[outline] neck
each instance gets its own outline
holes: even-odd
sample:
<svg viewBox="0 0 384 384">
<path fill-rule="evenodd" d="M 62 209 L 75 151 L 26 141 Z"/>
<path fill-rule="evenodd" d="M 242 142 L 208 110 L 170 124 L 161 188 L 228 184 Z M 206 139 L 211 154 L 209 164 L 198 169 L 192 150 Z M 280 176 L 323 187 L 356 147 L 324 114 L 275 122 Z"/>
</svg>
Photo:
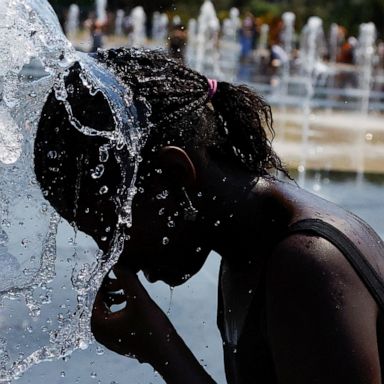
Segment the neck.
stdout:
<svg viewBox="0 0 384 384">
<path fill-rule="evenodd" d="M 238 262 L 248 262 L 255 259 L 260 252 L 266 251 L 287 225 L 291 216 L 290 209 L 284 204 L 284 200 L 279 192 L 279 182 L 271 178 L 261 178 L 256 179 L 248 173 L 241 174 L 237 173 L 233 176 L 224 175 L 219 173 L 218 178 L 205 181 L 205 191 L 200 191 L 203 195 L 199 210 L 205 213 L 199 217 L 199 224 L 211 249 L 219 253 L 225 260 Z"/>
</svg>

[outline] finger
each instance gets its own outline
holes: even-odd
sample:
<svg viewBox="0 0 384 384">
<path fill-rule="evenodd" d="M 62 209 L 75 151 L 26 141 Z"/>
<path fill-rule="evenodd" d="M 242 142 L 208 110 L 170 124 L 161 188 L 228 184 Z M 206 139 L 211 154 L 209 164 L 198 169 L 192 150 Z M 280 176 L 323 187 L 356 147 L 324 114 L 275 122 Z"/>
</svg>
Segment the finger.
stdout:
<svg viewBox="0 0 384 384">
<path fill-rule="evenodd" d="M 131 296 L 136 294 L 143 290 L 145 291 L 144 287 L 141 284 L 136 274 L 127 268 L 118 264 L 113 267 L 113 271 L 117 278 L 117 279 L 121 285 L 121 288 L 123 288 L 127 295 Z"/>
</svg>

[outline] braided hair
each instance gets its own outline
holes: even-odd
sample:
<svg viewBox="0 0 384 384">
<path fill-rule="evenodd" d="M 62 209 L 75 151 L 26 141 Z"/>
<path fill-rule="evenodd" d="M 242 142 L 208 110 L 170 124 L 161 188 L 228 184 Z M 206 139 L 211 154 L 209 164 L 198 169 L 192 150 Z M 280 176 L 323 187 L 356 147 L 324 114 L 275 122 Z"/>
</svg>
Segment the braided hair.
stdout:
<svg viewBox="0 0 384 384">
<path fill-rule="evenodd" d="M 159 50 L 149 50 L 121 48 L 97 52 L 98 59 L 102 62 L 133 90 L 133 95 L 140 100 L 145 99 L 151 107 L 150 121 L 153 125 L 150 136 L 150 143 L 171 143 L 181 145 L 194 145 L 198 147 L 204 146 L 210 154 L 234 161 L 258 176 L 264 175 L 271 171 L 280 171 L 288 175 L 281 161 L 271 147 L 271 141 L 274 136 L 271 109 L 262 98 L 245 86 L 237 86 L 224 82 L 219 82 L 217 91 L 211 99 L 209 95 L 209 85 L 206 77 L 172 59 Z"/>
<path fill-rule="evenodd" d="M 181 147 L 205 148 L 210 155 L 237 164 L 258 176 L 266 175 L 269 171 L 281 170 L 287 175 L 277 155 L 273 151 L 267 134 L 273 135 L 271 110 L 260 97 L 244 86 L 236 86 L 221 81 L 213 98 L 209 97 L 209 86 L 207 78 L 175 61 L 160 51 L 154 51 L 120 48 L 122 49 L 99 51 L 96 55 L 96 59 L 132 90 L 133 103 L 132 111 L 143 126 L 150 125 L 150 133 L 142 155 L 164 145 L 177 145 Z M 122 175 L 122 165 L 127 175 L 132 171 L 125 169 L 131 166 L 128 153 L 124 155 L 127 160 L 121 164 L 115 156 L 108 156 L 103 163 L 102 177 L 94 177 L 95 171 L 100 168 L 100 150 L 109 144 L 109 140 L 101 136 L 85 135 L 73 127 L 63 100 L 57 99 L 53 90 L 48 96 L 41 115 L 35 139 L 34 152 L 35 173 L 45 197 L 64 218 L 95 238 L 106 239 L 113 233 L 108 229 L 116 227 L 118 213 L 116 199 L 119 191 L 127 180 Z M 114 117 L 105 96 L 101 92 L 91 93 L 84 85 L 81 77 L 82 69 L 76 62 L 65 78 L 65 86 L 68 91 L 68 99 L 74 115 L 84 124 L 97 130 L 111 131 L 115 129 Z M 99 228 L 106 229 L 102 236 Z"/>
</svg>

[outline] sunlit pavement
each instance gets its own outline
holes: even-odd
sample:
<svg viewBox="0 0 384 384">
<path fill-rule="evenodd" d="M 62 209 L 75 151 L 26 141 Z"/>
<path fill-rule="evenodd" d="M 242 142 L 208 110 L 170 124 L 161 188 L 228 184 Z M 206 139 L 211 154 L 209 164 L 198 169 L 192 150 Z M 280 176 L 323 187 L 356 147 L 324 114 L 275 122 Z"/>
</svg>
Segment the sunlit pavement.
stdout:
<svg viewBox="0 0 384 384">
<path fill-rule="evenodd" d="M 364 115 L 351 111 L 342 112 L 338 111 L 326 111 L 314 112 L 308 116 L 309 129 L 306 135 L 304 129 L 306 116 L 301 110 L 295 110 L 283 111 L 275 107 L 273 114 L 276 137 L 273 144 L 276 151 L 290 168 L 296 168 L 301 165 L 309 169 L 319 169 L 343 171 L 361 171 L 377 173 L 384 173 L 384 120 L 381 114 Z"/>
</svg>

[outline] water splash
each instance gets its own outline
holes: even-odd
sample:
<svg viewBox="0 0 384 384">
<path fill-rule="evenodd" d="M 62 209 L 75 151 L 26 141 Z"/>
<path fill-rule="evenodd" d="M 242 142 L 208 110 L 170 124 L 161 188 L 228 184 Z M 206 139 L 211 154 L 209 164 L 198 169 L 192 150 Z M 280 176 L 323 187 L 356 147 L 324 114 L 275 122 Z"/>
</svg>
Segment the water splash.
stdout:
<svg viewBox="0 0 384 384">
<path fill-rule="evenodd" d="M 131 92 L 117 77 L 94 58 L 76 52 L 63 34 L 55 13 L 46 0 L 2 0 L 0 4 L 0 270 L 0 326 L 2 337 L 0 341 L 0 382 L 9 382 L 19 377 L 32 366 L 40 362 L 68 356 L 76 349 L 84 349 L 93 341 L 90 325 L 91 309 L 95 295 L 105 274 L 117 260 L 124 246 L 124 234 L 119 229 L 114 232 L 109 253 L 82 256 L 79 249 L 70 258 L 62 255 L 68 251 L 61 248 L 60 241 L 70 229 L 46 202 L 35 176 L 33 166 L 34 141 L 41 112 L 49 94 L 54 90 L 54 97 L 64 105 L 71 127 L 86 136 L 106 138 L 107 142 L 98 148 L 99 162 L 93 169 L 92 178 L 100 179 L 106 171 L 105 164 L 111 156 L 115 156 L 121 167 L 123 181 L 119 187 L 115 201 L 120 227 L 131 226 L 131 203 L 136 191 L 134 184 L 139 162 L 138 154 L 145 141 L 146 130 L 136 124 Z M 107 101 L 113 116 L 114 129 L 105 131 L 81 124 L 80 116 L 76 116 L 68 96 L 71 91 L 66 80 L 75 62 L 79 62 L 81 82 L 91 96 L 101 92 Z M 75 297 L 63 299 L 59 290 L 66 287 L 68 282 Z M 18 314 L 21 326 L 10 323 L 7 310 Z M 53 149 L 47 152 L 47 157 L 53 161 L 61 155 Z M 58 301 L 59 312 L 53 315 L 53 306 Z M 131 167 L 123 167 L 122 163 L 126 164 L 126 152 Z M 75 196 L 79 195 L 80 186 L 75 184 Z M 63 283 L 62 277 L 67 275 L 68 281 Z M 31 342 L 22 344 L 25 339 Z M 75 229 L 75 238 L 79 237 Z"/>
</svg>

